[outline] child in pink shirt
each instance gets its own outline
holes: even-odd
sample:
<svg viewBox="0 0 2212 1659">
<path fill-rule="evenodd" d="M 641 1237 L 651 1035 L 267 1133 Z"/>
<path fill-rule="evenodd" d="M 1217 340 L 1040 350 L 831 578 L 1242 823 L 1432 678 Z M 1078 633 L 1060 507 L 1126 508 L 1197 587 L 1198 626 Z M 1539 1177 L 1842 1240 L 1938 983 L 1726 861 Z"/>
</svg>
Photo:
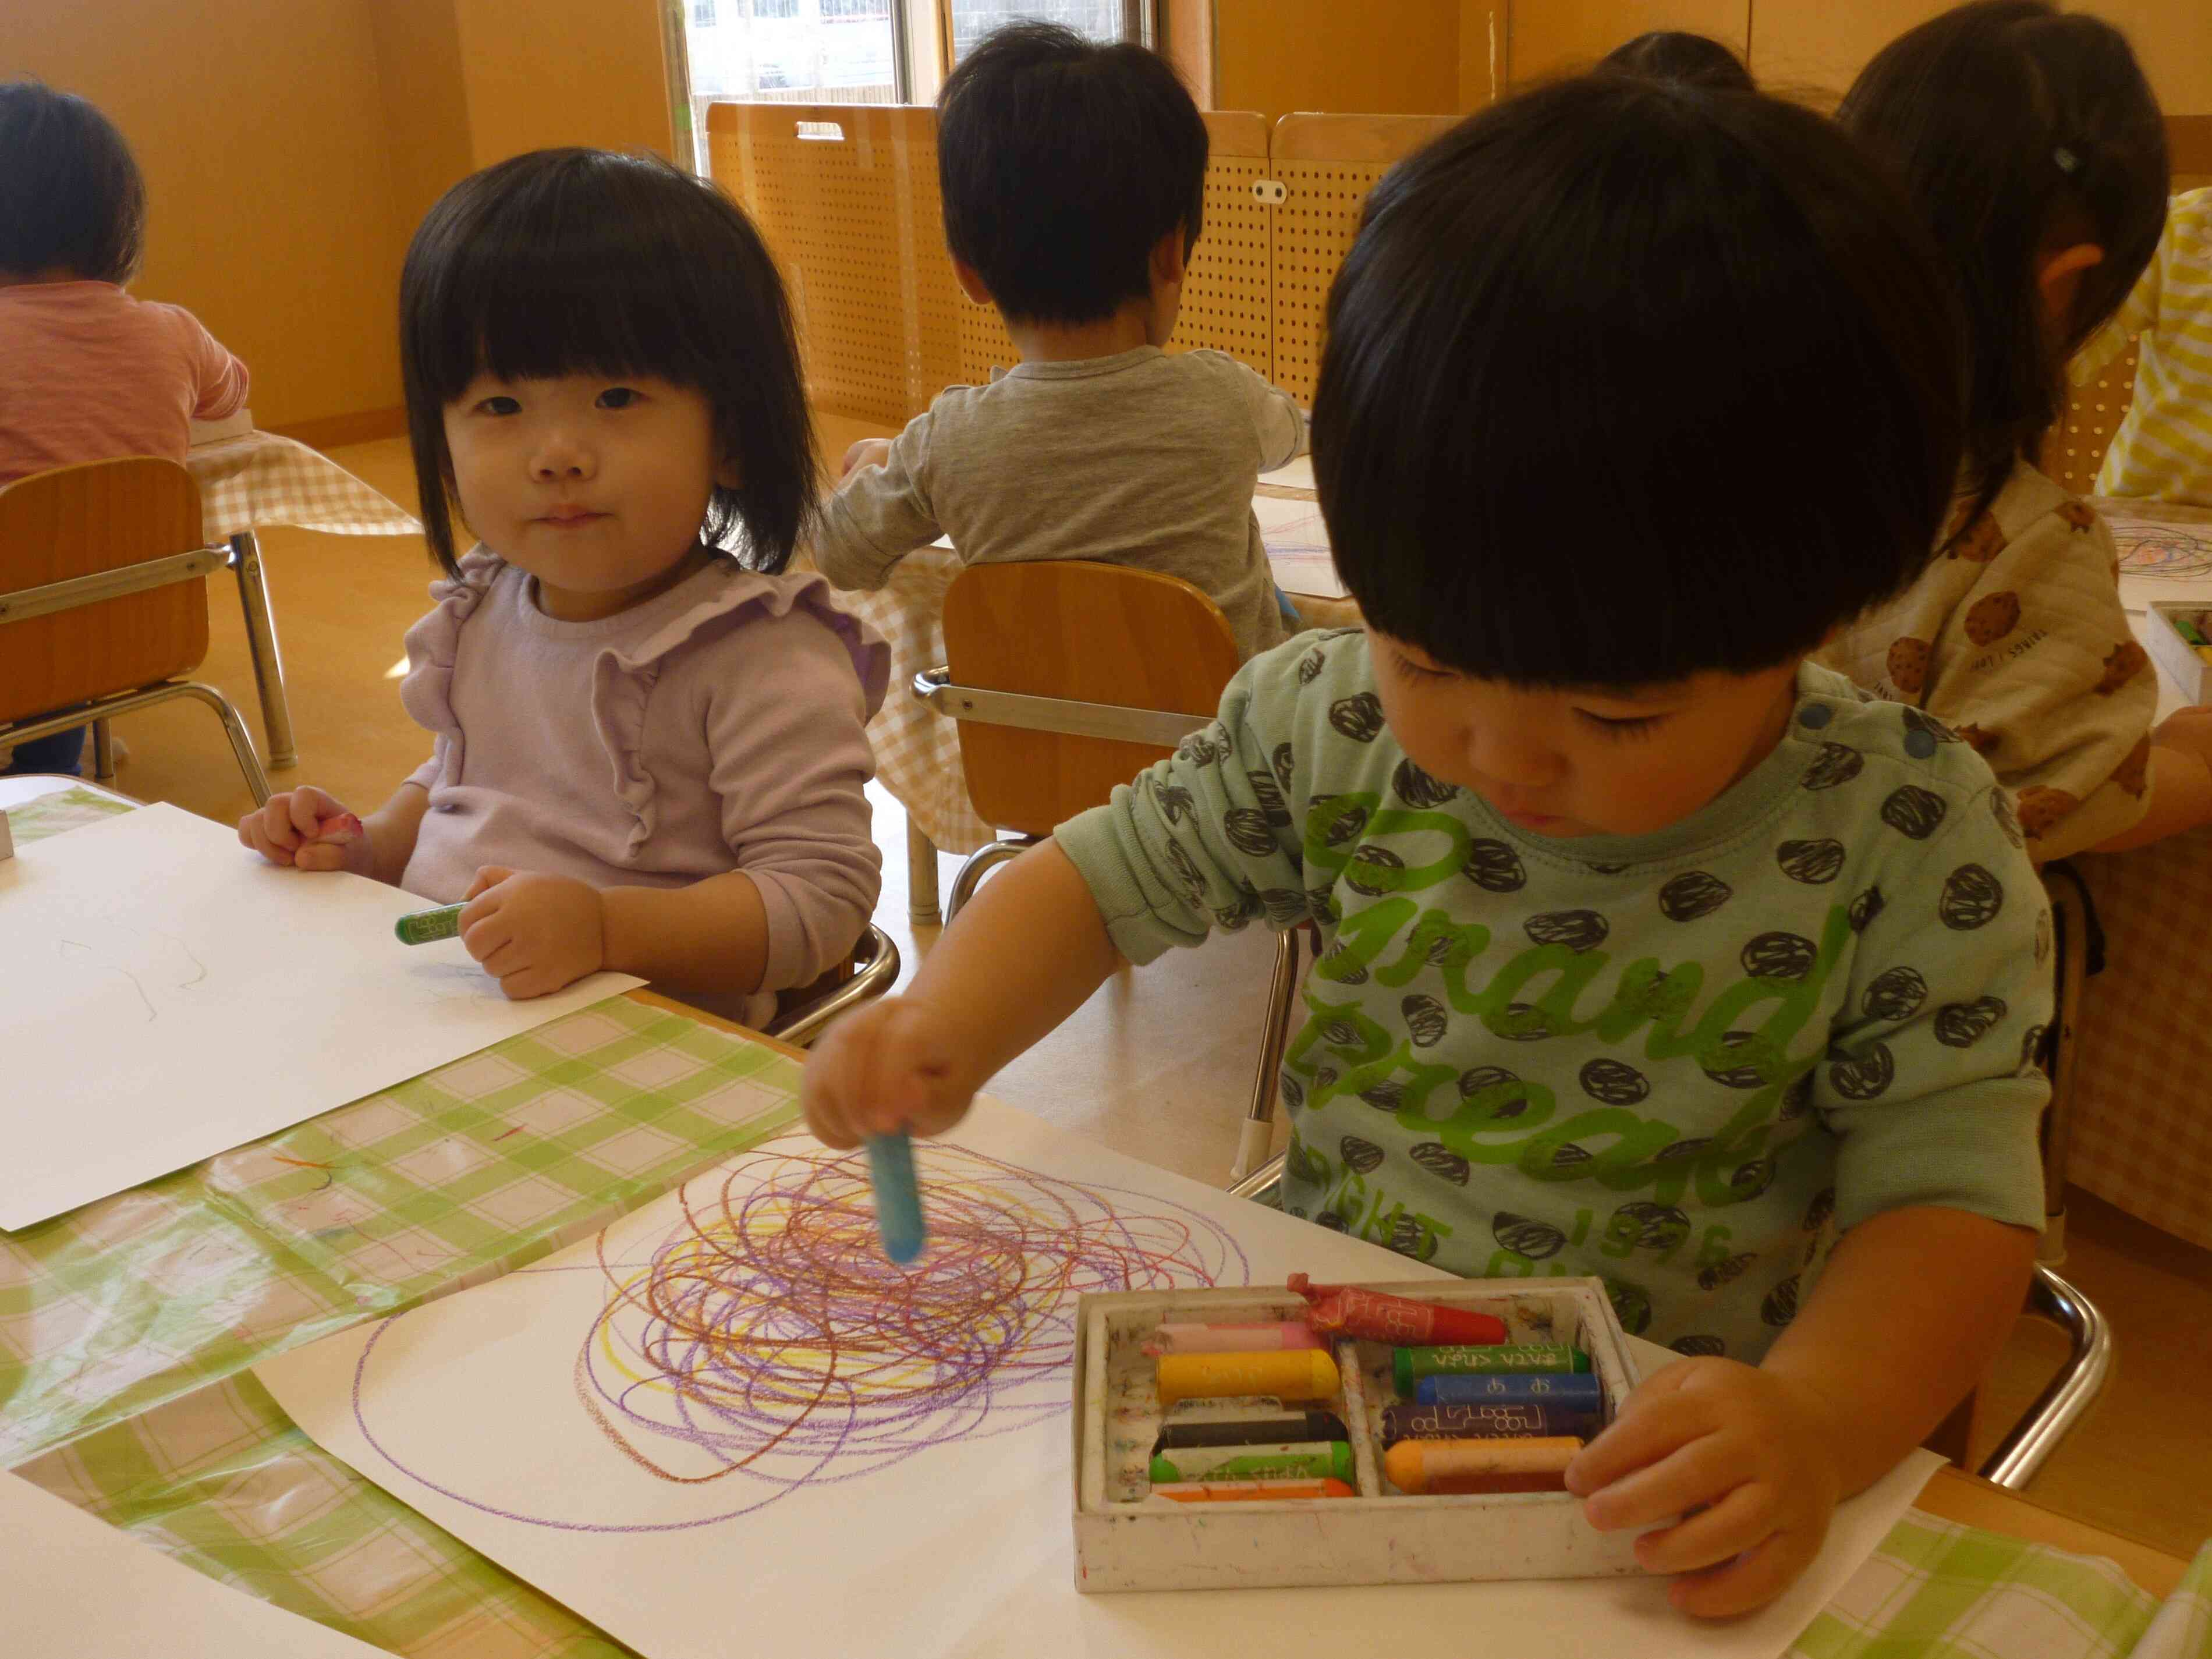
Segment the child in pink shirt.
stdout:
<svg viewBox="0 0 2212 1659">
<path fill-rule="evenodd" d="M 143 179 L 120 132 L 87 100 L 28 81 L 0 83 L 0 484 L 58 467 L 141 454 L 185 460 L 191 419 L 222 419 L 246 405 L 248 370 L 182 307 L 135 300 L 124 291 L 142 260 L 145 207 Z M 85 738 L 82 728 L 19 745 L 5 773 L 77 772 Z M 11 586 L 0 562 L 0 591 Z"/>
<path fill-rule="evenodd" d="M 805 985 L 849 957 L 873 909 L 881 874 L 863 787 L 873 768 L 864 726 L 886 690 L 887 649 L 831 603 L 823 578 L 781 574 L 812 505 L 815 459 L 791 319 L 775 268 L 750 221 L 712 187 L 656 159 L 569 149 L 524 155 L 462 181 L 432 210 L 410 249 L 401 282 L 403 371 L 427 538 L 449 579 L 433 586 L 437 606 L 409 633 L 404 706 L 436 738 L 432 756 L 364 825 L 322 790 L 295 788 L 240 822 L 240 841 L 279 865 L 369 874 L 440 904 L 461 902 L 464 943 L 511 998 L 540 996 L 602 968 L 632 972 L 757 1026 L 773 1012 L 775 991 Z M 448 492 L 481 543 L 457 559 Z"/>
</svg>

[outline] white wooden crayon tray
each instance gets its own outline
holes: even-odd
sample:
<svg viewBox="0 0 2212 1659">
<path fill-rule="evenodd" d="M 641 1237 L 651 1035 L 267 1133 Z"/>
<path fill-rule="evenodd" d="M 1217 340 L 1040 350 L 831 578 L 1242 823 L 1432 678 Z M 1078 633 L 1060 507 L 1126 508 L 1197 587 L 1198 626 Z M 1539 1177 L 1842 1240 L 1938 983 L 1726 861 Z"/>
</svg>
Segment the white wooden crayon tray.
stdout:
<svg viewBox="0 0 2212 1659">
<path fill-rule="evenodd" d="M 1564 1493 L 1410 1496 L 1384 1480 L 1380 1411 L 1395 1400 L 1389 1344 L 1341 1340 L 1333 1346 L 1342 1391 L 1331 1401 L 1283 1402 L 1283 1410 L 1333 1410 L 1344 1419 L 1354 1448 L 1357 1498 L 1188 1504 L 1150 1495 L 1147 1472 L 1154 1439 L 1164 1421 L 1153 1358 L 1141 1351 L 1156 1328 L 1166 1321 L 1225 1323 L 1303 1320 L 1307 1304 L 1283 1287 L 1093 1295 L 1081 1298 L 1074 1367 L 1074 1526 L 1077 1587 L 1085 1591 L 1297 1586 L 1616 1576 L 1636 1573 L 1633 1530 L 1602 1534 L 1583 1520 L 1580 1499 Z M 1444 1306 L 1477 1310 L 1505 1321 L 1510 1343 L 1561 1342 L 1585 1350 L 1602 1388 L 1607 1422 L 1639 1379 L 1601 1279 L 1562 1278 L 1372 1284 L 1362 1287 Z M 1206 1404 L 1189 1401 L 1171 1420 L 1204 1414 Z"/>
</svg>

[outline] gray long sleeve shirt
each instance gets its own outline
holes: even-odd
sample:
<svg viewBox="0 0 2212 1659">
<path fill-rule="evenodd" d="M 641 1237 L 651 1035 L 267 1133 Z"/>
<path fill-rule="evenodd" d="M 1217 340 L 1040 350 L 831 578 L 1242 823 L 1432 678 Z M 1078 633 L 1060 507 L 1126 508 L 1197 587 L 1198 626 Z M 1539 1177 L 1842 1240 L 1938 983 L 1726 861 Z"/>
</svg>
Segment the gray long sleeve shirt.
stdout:
<svg viewBox="0 0 2212 1659">
<path fill-rule="evenodd" d="M 987 386 L 951 386 L 898 435 L 884 464 L 857 468 L 826 505 L 815 551 L 818 567 L 839 588 L 879 589 L 899 558 L 945 534 L 967 563 L 1072 558 L 1133 565 L 1190 580 L 1220 605 L 1246 658 L 1287 636 L 1250 498 L 1259 473 L 1285 465 L 1304 448 L 1304 420 L 1291 398 L 1225 354 L 1203 349 L 1170 356 L 1148 346 L 1102 358 L 1020 364 Z"/>
</svg>

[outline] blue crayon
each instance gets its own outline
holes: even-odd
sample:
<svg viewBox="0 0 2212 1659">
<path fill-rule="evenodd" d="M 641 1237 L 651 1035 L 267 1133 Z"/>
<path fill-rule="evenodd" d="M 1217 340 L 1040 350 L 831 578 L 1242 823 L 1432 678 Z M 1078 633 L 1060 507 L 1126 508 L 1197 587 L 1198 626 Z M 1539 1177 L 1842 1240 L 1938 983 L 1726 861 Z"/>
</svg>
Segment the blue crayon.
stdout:
<svg viewBox="0 0 2212 1659">
<path fill-rule="evenodd" d="M 1584 1374 L 1444 1374 L 1419 1379 L 1415 1385 L 1415 1402 L 1424 1406 L 1534 1403 L 1557 1406 L 1571 1411 L 1597 1413 L 1603 1410 L 1603 1393 L 1599 1377 Z"/>
<path fill-rule="evenodd" d="M 879 1237 L 886 1256 L 894 1263 L 902 1265 L 915 1261 L 922 1253 L 927 1236 L 914 1165 L 911 1142 L 907 1133 L 902 1130 L 866 1139 Z"/>
</svg>

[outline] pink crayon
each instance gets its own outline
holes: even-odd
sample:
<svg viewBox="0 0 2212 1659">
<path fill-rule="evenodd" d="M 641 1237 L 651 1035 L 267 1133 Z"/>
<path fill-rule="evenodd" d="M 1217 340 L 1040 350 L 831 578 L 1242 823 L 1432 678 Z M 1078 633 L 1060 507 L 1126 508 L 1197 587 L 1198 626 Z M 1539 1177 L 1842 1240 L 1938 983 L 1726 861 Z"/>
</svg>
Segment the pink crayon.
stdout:
<svg viewBox="0 0 2212 1659">
<path fill-rule="evenodd" d="M 1164 1323 L 1158 1327 L 1141 1351 L 1148 1356 L 1224 1352 L 1325 1349 L 1327 1341 L 1304 1322 L 1275 1322 L 1258 1323 Z"/>
<path fill-rule="evenodd" d="M 319 842 L 343 845 L 357 841 L 365 834 L 365 827 L 357 815 L 349 811 L 319 819 L 315 840 Z"/>
</svg>

